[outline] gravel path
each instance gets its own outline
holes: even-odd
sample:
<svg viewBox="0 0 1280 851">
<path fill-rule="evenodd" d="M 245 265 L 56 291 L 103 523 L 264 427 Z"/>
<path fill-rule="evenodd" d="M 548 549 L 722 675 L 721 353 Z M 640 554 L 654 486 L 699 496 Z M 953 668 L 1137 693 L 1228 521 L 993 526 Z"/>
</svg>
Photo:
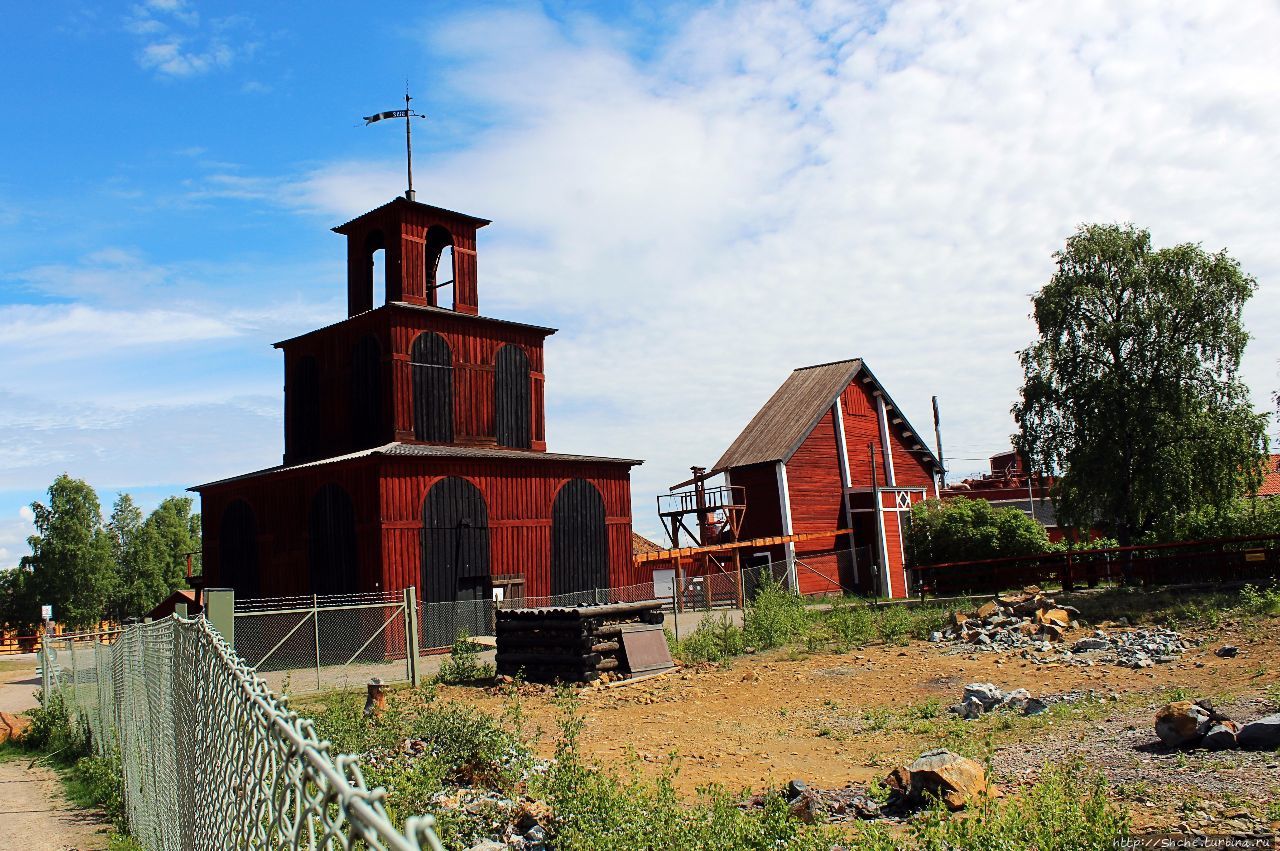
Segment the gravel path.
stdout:
<svg viewBox="0 0 1280 851">
<path fill-rule="evenodd" d="M 103 851 L 107 846 L 106 826 L 95 813 L 74 808 L 64 797 L 60 781 L 52 770 L 42 766 L 28 767 L 28 760 L 0 761 L 0 851 Z"/>
</svg>

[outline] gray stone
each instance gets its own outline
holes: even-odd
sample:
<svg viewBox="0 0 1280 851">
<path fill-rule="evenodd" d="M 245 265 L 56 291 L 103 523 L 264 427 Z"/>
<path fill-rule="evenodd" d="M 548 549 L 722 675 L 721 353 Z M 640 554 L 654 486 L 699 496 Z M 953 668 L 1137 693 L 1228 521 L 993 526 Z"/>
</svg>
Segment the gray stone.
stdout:
<svg viewBox="0 0 1280 851">
<path fill-rule="evenodd" d="M 1274 750 L 1280 747 L 1280 713 L 1266 716 L 1242 726 L 1237 735 L 1237 740 L 1241 748 L 1256 750 Z"/>
<path fill-rule="evenodd" d="M 1004 697 L 1003 692 L 995 685 L 991 683 L 970 683 L 964 687 L 964 698 L 966 702 L 972 698 L 979 701 L 984 711 L 988 711 L 1000 703 Z"/>
<path fill-rule="evenodd" d="M 931 632 L 929 640 L 933 643 L 940 643 L 943 639 L 943 632 L 935 631 Z"/>
<path fill-rule="evenodd" d="M 498 842 L 490 839 L 486 839 L 470 847 L 467 851 L 508 851 L 508 847 L 506 843 Z"/>
<path fill-rule="evenodd" d="M 982 701 L 975 697 L 967 697 L 963 702 L 952 706 L 949 710 L 958 715 L 965 720 L 972 720 L 977 718 L 982 715 L 985 710 Z"/>
<path fill-rule="evenodd" d="M 1041 700 L 1036 698 L 1030 698 L 1023 707 L 1022 711 L 1024 715 L 1031 716 L 1043 714 L 1048 711 L 1048 704 Z"/>
<path fill-rule="evenodd" d="M 526 831 L 523 835 L 524 840 L 528 843 L 535 844 L 541 844 L 545 842 L 546 838 L 546 830 L 540 825 L 535 824 Z"/>
<path fill-rule="evenodd" d="M 1104 638 L 1092 637 L 1081 639 L 1075 642 L 1071 648 L 1074 653 L 1111 649 L 1111 643 Z"/>
<path fill-rule="evenodd" d="M 1001 708 L 1007 708 L 1019 711 L 1024 711 L 1028 703 L 1032 698 L 1030 692 L 1024 688 L 1018 688 L 1006 694 L 1001 703 Z"/>
<path fill-rule="evenodd" d="M 1202 740 L 1202 745 L 1211 750 L 1225 750 L 1237 748 L 1237 725 L 1230 721 L 1222 721 L 1212 725 Z"/>
<path fill-rule="evenodd" d="M 1168 704 L 1158 711 L 1155 720 L 1155 733 L 1165 745 L 1176 748 L 1189 746 L 1198 743 L 1211 727 L 1210 713 L 1200 706 L 1190 701 L 1179 701 Z"/>
<path fill-rule="evenodd" d="M 786 796 L 789 800 L 798 797 L 808 791 L 808 786 L 802 779 L 793 779 L 788 782 L 785 792 Z"/>
<path fill-rule="evenodd" d="M 1231 645 L 1225 645 L 1215 650 L 1215 655 L 1222 658 L 1235 658 L 1238 654 L 1238 647 Z"/>
</svg>

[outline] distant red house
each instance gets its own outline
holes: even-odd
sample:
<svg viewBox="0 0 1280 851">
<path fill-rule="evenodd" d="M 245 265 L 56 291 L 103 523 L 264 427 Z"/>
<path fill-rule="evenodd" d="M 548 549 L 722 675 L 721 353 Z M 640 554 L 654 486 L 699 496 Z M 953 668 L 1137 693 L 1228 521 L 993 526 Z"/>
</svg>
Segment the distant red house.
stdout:
<svg viewBox="0 0 1280 851">
<path fill-rule="evenodd" d="M 1272 497 L 1280 495 L 1280 454 L 1271 454 L 1269 456 L 1264 479 L 1258 491 L 1258 497 Z"/>
<path fill-rule="evenodd" d="M 772 561 L 785 561 L 792 586 L 804 593 L 838 593 L 844 590 L 897 598 L 908 596 L 904 531 L 912 505 L 937 493 L 936 476 L 941 469 L 936 457 L 862 360 L 854 359 L 796 369 L 756 414 L 712 468 L 711 473 L 723 473 L 730 488 L 741 488 L 745 509 L 737 539 L 743 541 L 777 536 L 818 535 L 802 541 L 764 547 L 743 555 L 745 566 Z"/>
<path fill-rule="evenodd" d="M 547 452 L 545 436 L 543 343 L 555 330 L 478 315 L 476 232 L 487 220 L 399 198 L 334 229 L 347 238 L 348 318 L 276 345 L 284 354 L 285 448 L 282 465 L 194 487 L 202 495 L 204 583 L 250 597 L 399 590 L 414 584 L 425 602 L 560 594 L 638 582 L 632 555 L 630 469 L 640 461 Z M 383 257 L 386 304 L 374 304 L 374 262 Z"/>
</svg>

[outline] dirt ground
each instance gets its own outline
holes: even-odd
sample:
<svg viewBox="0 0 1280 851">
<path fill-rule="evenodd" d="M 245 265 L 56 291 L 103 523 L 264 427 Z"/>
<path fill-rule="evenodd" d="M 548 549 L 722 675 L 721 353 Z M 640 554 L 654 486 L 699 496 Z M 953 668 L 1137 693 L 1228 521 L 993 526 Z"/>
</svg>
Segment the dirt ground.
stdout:
<svg viewBox="0 0 1280 851">
<path fill-rule="evenodd" d="M 881 779 L 896 765 L 909 762 L 926 749 L 942 745 L 974 757 L 990 756 L 993 774 L 1009 789 L 1034 780 L 1045 763 L 1063 764 L 1077 756 L 1110 780 L 1141 827 L 1210 824 L 1247 813 L 1257 822 L 1280 796 L 1280 753 L 1171 753 L 1161 747 L 1153 731 L 1153 713 L 1177 689 L 1222 703 L 1241 722 L 1280 710 L 1280 620 L 1229 622 L 1214 630 L 1184 630 L 1184 635 L 1202 642 L 1175 662 L 1142 671 L 1112 666 L 1036 665 L 1014 653 L 957 654 L 945 647 L 916 641 L 904 647 L 874 646 L 848 653 L 808 655 L 778 652 L 742 657 L 729 664 L 704 665 L 620 688 L 583 690 L 581 704 L 586 723 L 580 747 L 600 763 L 622 765 L 633 753 L 640 770 L 654 774 L 676 767 L 676 786 L 686 795 L 711 782 L 735 791 L 773 789 L 796 777 L 816 788 L 836 788 Z M 945 710 L 959 700 L 965 683 L 989 680 L 1004 689 L 1027 688 L 1035 697 L 1094 693 L 1067 712 L 1051 712 L 1037 718 L 990 716 L 964 723 Z M 532 724 L 545 731 L 548 749 L 558 713 L 547 690 L 526 685 L 522 708 Z M 446 686 L 440 696 L 473 702 L 496 714 L 507 700 L 498 691 Z M 1212 650 L 1228 642 L 1241 648 L 1237 658 L 1217 658 Z"/>
<path fill-rule="evenodd" d="M 77 809 L 65 800 L 60 781 L 51 769 L 38 765 L 30 767 L 27 759 L 11 759 L 0 762 L 0 845 L 0 851 L 100 851 L 107 847 L 106 823 L 95 812 Z"/>
</svg>

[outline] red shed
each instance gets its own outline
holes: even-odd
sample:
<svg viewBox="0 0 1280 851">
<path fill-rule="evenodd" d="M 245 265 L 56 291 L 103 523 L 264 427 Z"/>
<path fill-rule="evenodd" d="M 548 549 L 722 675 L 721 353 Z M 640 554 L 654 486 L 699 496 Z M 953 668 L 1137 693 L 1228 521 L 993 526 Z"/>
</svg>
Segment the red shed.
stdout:
<svg viewBox="0 0 1280 851">
<path fill-rule="evenodd" d="M 553 329 L 479 316 L 475 233 L 486 220 L 399 198 L 335 229 L 348 241 L 348 319 L 275 345 L 285 353 L 285 448 L 283 465 L 201 485 L 205 585 L 231 587 L 244 597 L 398 590 L 414 584 L 425 602 L 488 598 L 500 588 L 507 597 L 541 596 L 638 583 L 631 555 L 630 468 L 641 461 L 546 452 L 543 343 Z M 385 269 L 386 304 L 375 307 L 373 271 L 380 251 Z"/>
<path fill-rule="evenodd" d="M 863 361 L 855 359 L 796 369 L 753 418 L 716 463 L 709 474 L 722 473 L 745 507 L 736 539 L 741 541 L 779 536 L 815 535 L 798 542 L 772 546 L 744 555 L 744 566 L 765 561 L 787 561 L 791 585 L 804 593 L 835 593 L 843 589 L 894 597 L 907 597 L 909 586 L 905 570 L 904 528 L 912 505 L 937 493 L 936 477 L 941 465 Z"/>
</svg>

